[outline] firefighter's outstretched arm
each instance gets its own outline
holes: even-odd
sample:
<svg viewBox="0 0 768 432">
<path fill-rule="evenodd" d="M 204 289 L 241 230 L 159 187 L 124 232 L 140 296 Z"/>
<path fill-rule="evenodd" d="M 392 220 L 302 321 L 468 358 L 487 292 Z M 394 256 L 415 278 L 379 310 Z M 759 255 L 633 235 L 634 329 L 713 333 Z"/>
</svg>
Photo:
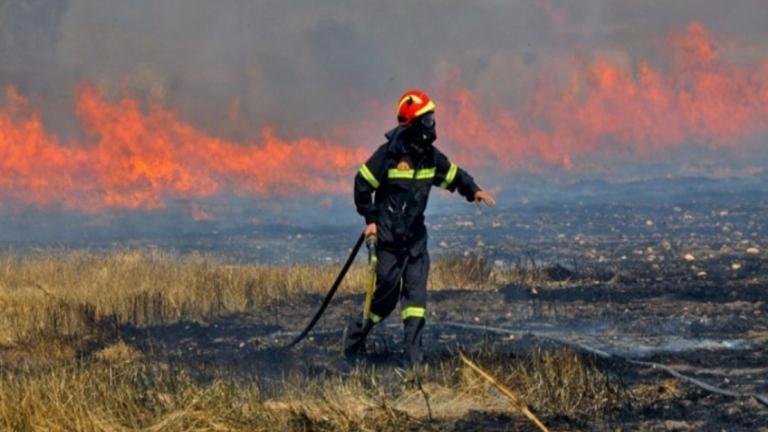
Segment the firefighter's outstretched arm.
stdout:
<svg viewBox="0 0 768 432">
<path fill-rule="evenodd" d="M 469 201 L 474 202 L 480 207 L 484 203 L 490 207 L 495 206 L 495 200 L 490 194 L 482 190 L 474 181 L 471 175 L 451 161 L 443 154 L 439 150 L 435 149 L 436 155 L 436 169 L 435 184 L 452 192 L 457 191 Z"/>
</svg>

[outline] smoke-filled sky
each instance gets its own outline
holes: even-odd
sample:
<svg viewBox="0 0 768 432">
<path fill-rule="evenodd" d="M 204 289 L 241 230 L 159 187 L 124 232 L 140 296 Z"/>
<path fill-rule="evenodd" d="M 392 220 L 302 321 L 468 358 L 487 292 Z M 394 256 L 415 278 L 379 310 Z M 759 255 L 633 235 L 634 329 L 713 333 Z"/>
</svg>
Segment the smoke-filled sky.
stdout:
<svg viewBox="0 0 768 432">
<path fill-rule="evenodd" d="M 383 140 L 383 133 L 394 125 L 394 104 L 405 89 L 418 86 L 431 94 L 438 104 L 438 145 L 490 189 L 503 191 L 512 178 L 602 178 L 614 180 L 660 176 L 716 175 L 726 176 L 762 173 L 765 167 L 768 132 L 768 11 L 763 0 L 681 0 L 657 1 L 585 0 L 461 1 L 456 0 L 394 1 L 329 0 L 325 1 L 167 0 L 0 0 L 0 120 L 0 207 L 69 210 L 90 213 L 126 209 L 154 211 L 181 201 L 191 204 L 191 218 L 216 217 L 197 205 L 227 196 L 263 201 L 348 196 L 356 168 Z"/>
</svg>

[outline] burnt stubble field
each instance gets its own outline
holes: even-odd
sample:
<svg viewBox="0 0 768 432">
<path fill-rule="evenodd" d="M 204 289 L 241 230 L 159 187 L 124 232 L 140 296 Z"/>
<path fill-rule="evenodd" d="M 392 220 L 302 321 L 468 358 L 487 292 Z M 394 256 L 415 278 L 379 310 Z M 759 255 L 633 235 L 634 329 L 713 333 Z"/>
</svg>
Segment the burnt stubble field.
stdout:
<svg viewBox="0 0 768 432">
<path fill-rule="evenodd" d="M 418 374 L 404 369 L 399 359 L 400 324 L 394 315 L 373 332 L 366 357 L 350 363 L 339 353 L 342 327 L 360 312 L 365 272 L 362 256 L 312 336 L 291 351 L 279 349 L 306 325 L 340 266 L 311 260 L 300 264 L 243 264 L 247 250 L 233 251 L 239 258 L 145 250 L 83 252 L 57 249 L 7 252 L 1 261 L 0 424 L 8 430 L 536 430 L 500 393 L 485 384 L 457 359 L 461 351 L 523 398 L 535 414 L 552 430 L 713 430 L 742 431 L 768 430 L 768 306 L 768 206 L 763 192 L 720 184 L 699 191 L 686 185 L 684 194 L 666 191 L 661 196 L 633 195 L 632 190 L 616 192 L 617 200 L 583 193 L 572 199 L 533 203 L 517 196 L 514 206 L 480 214 L 469 210 L 430 216 L 434 260 L 425 339 L 428 361 Z M 286 227 L 269 241 L 300 256 L 302 246 L 327 236 L 326 253 L 342 257 L 346 251 L 343 237 Z"/>
</svg>

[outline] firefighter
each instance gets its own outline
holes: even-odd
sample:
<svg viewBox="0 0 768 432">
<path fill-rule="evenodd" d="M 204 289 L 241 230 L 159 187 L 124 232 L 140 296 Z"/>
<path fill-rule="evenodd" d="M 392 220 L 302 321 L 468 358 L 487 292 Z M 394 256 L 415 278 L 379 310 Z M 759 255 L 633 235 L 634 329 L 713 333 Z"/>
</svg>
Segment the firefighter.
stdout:
<svg viewBox="0 0 768 432">
<path fill-rule="evenodd" d="M 365 338 L 375 324 L 379 323 L 393 311 L 399 300 L 404 328 L 404 358 L 412 367 L 420 364 L 423 359 L 421 338 L 426 316 L 426 290 L 430 261 L 427 249 L 427 233 L 424 221 L 424 213 L 432 186 L 437 186 L 452 192 L 457 191 L 469 201 L 492 207 L 495 203 L 492 196 L 478 187 L 470 175 L 451 161 L 433 145 L 436 139 L 435 104 L 423 91 L 411 90 L 403 94 L 397 105 L 398 126 L 385 135 L 387 139 L 361 167 L 354 180 L 354 199 L 357 211 L 366 221 L 365 236 L 375 236 L 377 240 L 377 281 L 368 318 L 365 322 L 353 321 L 347 327 L 344 338 L 344 355 L 353 357 L 364 350 Z"/>
</svg>

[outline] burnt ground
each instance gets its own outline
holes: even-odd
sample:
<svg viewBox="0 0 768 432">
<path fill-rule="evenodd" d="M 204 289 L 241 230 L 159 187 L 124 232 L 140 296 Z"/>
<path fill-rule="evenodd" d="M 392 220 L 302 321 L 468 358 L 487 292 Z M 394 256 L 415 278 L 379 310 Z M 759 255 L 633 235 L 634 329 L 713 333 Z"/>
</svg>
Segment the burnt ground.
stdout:
<svg viewBox="0 0 768 432">
<path fill-rule="evenodd" d="M 768 307 L 765 302 L 766 286 L 744 280 L 711 286 L 707 281 L 639 283 L 613 278 L 607 282 L 575 281 L 540 288 L 538 295 L 532 296 L 527 285 L 510 285 L 494 291 L 455 290 L 431 292 L 429 302 L 429 323 L 424 336 L 430 364 L 453 357 L 458 349 L 471 353 L 492 346 L 499 351 L 517 353 L 529 351 L 534 347 L 549 349 L 558 347 L 563 342 L 578 343 L 616 355 L 610 359 L 596 359 L 600 367 L 629 387 L 670 377 L 664 371 L 627 362 L 623 358 L 662 363 L 680 372 L 726 390 L 768 394 Z M 146 355 L 175 364 L 184 364 L 205 377 L 222 371 L 259 382 L 266 389 L 291 374 L 319 377 L 343 376 L 355 367 L 340 356 L 341 327 L 361 308 L 362 296 L 338 296 L 312 336 L 290 352 L 274 349 L 290 340 L 293 331 L 300 330 L 320 302 L 321 296 L 310 296 L 262 312 L 229 316 L 208 324 L 186 323 L 148 329 L 125 329 L 123 337 L 137 345 Z M 679 396 L 649 404 L 636 403 L 591 421 L 545 417 L 545 421 L 557 430 L 615 430 L 616 426 L 632 430 L 768 430 L 768 408 L 749 398 L 734 398 L 713 394 L 689 383 L 681 383 Z M 376 365 L 376 372 L 395 381 L 399 362 L 400 327 L 392 317 L 371 336 L 375 347 L 364 364 Z M 519 421 L 496 413 L 473 412 L 469 416 L 442 426 L 437 430 L 453 429 L 504 430 Z M 453 323 L 471 324 L 473 328 L 457 328 Z M 490 329 L 510 329 L 509 335 Z"/>
<path fill-rule="evenodd" d="M 768 213 L 767 196 L 760 187 L 758 192 L 725 191 L 694 194 L 697 199 L 681 198 L 670 192 L 641 200 L 649 204 L 633 203 L 636 193 L 618 194 L 614 201 L 582 199 L 480 214 L 462 213 L 431 218 L 432 256 L 472 253 L 487 257 L 492 267 L 503 269 L 521 267 L 534 272 L 547 265 L 545 281 L 537 285 L 510 284 L 493 291 L 454 290 L 430 292 L 425 344 L 432 365 L 454 356 L 457 349 L 472 353 L 491 346 L 500 352 L 527 352 L 535 348 L 579 344 L 614 355 L 609 359 L 597 359 L 601 368 L 629 388 L 670 378 L 665 371 L 625 360 L 663 363 L 684 374 L 731 392 L 768 394 Z M 323 297 L 315 294 L 247 314 L 229 316 L 210 323 L 182 323 L 164 327 L 124 330 L 123 337 L 134 342 L 148 357 L 188 366 L 204 378 L 224 371 L 245 380 L 257 380 L 266 390 L 292 373 L 312 377 L 341 377 L 355 367 L 340 357 L 341 327 L 360 312 L 362 296 L 340 296 L 334 300 L 312 337 L 290 351 L 275 350 L 308 322 Z M 650 403 L 634 403 L 598 418 L 581 419 L 543 418 L 555 430 L 689 430 L 768 431 L 768 408 L 749 398 L 734 398 L 710 393 L 684 381 L 679 394 Z M 374 335 L 376 354 L 363 363 L 383 376 L 379 381 L 396 380 L 400 332 L 397 318 L 391 318 Z M 473 412 L 448 424 L 435 426 L 435 430 L 510 430 L 521 424 L 518 418 L 486 412 Z M 334 256 L 344 256 L 348 238 L 334 234 L 339 244 L 332 247 Z M 476 327 L 460 328 L 448 323 L 465 323 Z M 288 241 L 281 247 L 290 251 L 292 243 Z M 504 334 L 490 328 L 510 330 Z"/>
</svg>

